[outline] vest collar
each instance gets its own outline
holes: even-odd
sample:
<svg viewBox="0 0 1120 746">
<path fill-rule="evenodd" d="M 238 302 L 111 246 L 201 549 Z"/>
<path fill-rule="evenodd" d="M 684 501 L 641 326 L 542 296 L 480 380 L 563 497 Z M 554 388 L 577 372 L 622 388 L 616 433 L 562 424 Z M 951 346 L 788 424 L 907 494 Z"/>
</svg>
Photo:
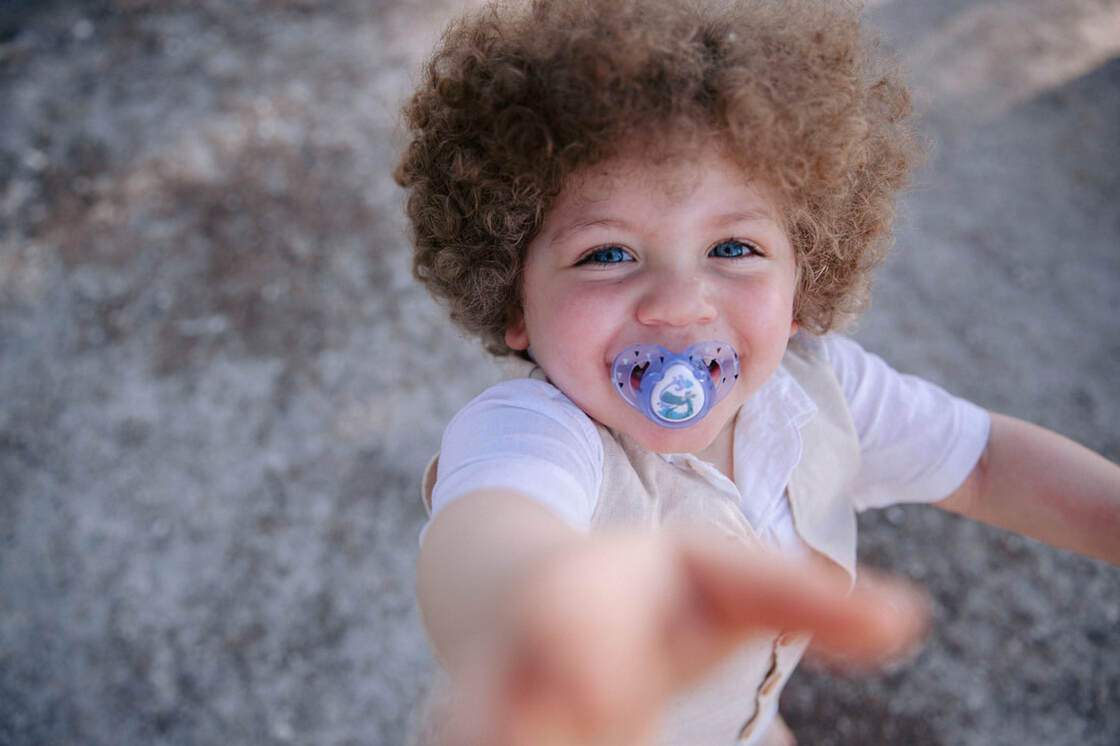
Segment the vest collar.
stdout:
<svg viewBox="0 0 1120 746">
<path fill-rule="evenodd" d="M 762 527 L 770 524 L 774 512 L 780 508 L 786 486 L 802 457 L 804 448 L 801 428 L 817 414 L 817 405 L 783 364 L 740 409 L 734 425 L 733 455 L 734 459 L 734 481 L 741 495 L 743 512 L 753 526 Z M 762 451 L 754 450 L 760 442 L 767 445 Z"/>
</svg>

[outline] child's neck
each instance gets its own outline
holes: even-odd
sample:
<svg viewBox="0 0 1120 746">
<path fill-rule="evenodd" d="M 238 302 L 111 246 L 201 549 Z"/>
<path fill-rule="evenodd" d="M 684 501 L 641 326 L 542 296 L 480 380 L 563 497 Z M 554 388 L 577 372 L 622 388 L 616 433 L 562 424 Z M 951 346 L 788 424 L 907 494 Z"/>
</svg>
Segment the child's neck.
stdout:
<svg viewBox="0 0 1120 746">
<path fill-rule="evenodd" d="M 733 441 L 734 425 L 735 419 L 733 418 L 707 447 L 699 451 L 694 452 L 693 455 L 708 462 L 714 466 L 729 479 L 734 480 Z"/>
</svg>

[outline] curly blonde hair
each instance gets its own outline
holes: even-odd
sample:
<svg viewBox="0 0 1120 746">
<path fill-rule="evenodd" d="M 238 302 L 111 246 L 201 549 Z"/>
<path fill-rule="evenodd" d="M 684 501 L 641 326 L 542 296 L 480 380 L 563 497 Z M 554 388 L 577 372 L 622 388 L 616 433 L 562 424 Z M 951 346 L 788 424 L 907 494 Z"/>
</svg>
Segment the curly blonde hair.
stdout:
<svg viewBox="0 0 1120 746">
<path fill-rule="evenodd" d="M 775 201 L 796 253 L 799 278 L 793 317 L 810 332 L 823 333 L 859 311 L 866 300 L 869 273 L 887 251 L 895 197 L 921 153 L 909 122 L 910 98 L 895 70 L 860 26 L 857 8 L 844 1 L 775 0 L 533 0 L 529 2 L 494 2 L 449 26 L 403 112 L 412 137 L 394 175 L 408 193 L 407 210 L 414 232 L 414 273 L 436 297 L 447 302 L 452 319 L 497 354 L 510 354 L 503 335 L 522 310 L 519 291 L 523 257 L 552 203 L 573 174 L 642 143 L 650 155 L 715 140 L 751 176 L 764 184 Z"/>
</svg>

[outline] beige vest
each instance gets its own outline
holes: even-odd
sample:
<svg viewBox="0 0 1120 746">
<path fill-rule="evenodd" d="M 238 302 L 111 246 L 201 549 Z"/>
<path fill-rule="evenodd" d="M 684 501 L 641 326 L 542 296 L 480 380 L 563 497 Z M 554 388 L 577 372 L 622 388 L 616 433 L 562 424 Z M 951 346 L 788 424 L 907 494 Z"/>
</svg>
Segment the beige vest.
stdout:
<svg viewBox="0 0 1120 746">
<path fill-rule="evenodd" d="M 798 534 L 812 550 L 844 570 L 854 581 L 856 549 L 856 519 L 845 490 L 859 470 L 860 456 L 858 439 L 843 393 L 830 365 L 794 338 L 783 360 L 783 365 L 814 402 L 818 410 L 801 428 L 803 452 L 786 488 Z M 591 529 L 681 527 L 713 529 L 750 544 L 760 541 L 738 506 L 695 471 L 668 463 L 665 459 L 635 443 L 629 437 L 599 425 L 604 452 L 603 478 Z M 737 653 L 684 695 L 664 722 L 662 744 L 696 746 L 757 743 L 763 735 L 756 726 L 769 721 L 784 686 L 809 642 L 807 636 L 776 632 L 751 638 Z M 423 496 L 428 509 L 438 461 L 434 458 L 424 475 Z"/>
<path fill-rule="evenodd" d="M 812 550 L 844 570 L 854 581 L 856 550 L 856 519 L 845 489 L 858 472 L 860 461 L 858 438 L 843 393 L 830 365 L 794 339 L 782 364 L 815 403 L 818 411 L 802 427 L 803 454 L 791 476 L 787 492 L 798 534 Z M 604 452 L 603 481 L 591 528 L 618 528 L 695 527 L 718 531 L 752 545 L 760 541 L 738 506 L 724 493 L 714 488 L 696 471 L 675 466 L 621 434 L 599 426 Z M 809 642 L 807 636 L 776 632 L 758 636 L 743 645 L 737 653 L 685 695 L 667 717 L 662 730 L 663 744 L 749 744 L 764 736 L 756 726 L 770 721 L 783 688 Z"/>
</svg>

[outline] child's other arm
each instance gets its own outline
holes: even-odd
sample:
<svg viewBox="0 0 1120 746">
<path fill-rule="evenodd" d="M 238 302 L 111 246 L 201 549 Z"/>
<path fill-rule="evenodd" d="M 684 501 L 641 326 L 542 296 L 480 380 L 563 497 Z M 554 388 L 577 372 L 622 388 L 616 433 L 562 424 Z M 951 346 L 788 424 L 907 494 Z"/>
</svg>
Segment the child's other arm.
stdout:
<svg viewBox="0 0 1120 746">
<path fill-rule="evenodd" d="M 989 442 L 977 466 L 958 490 L 937 505 L 942 508 L 1088 556 L 1120 566 L 1120 467 L 1088 449 L 1054 432 L 1008 416 L 993 414 Z"/>
<path fill-rule="evenodd" d="M 878 584 L 848 593 L 847 577 L 830 569 L 779 564 L 721 536 L 683 537 L 661 532 L 639 531 L 583 535 L 528 498 L 514 492 L 477 491 L 444 506 L 429 525 L 420 552 L 417 583 L 421 612 L 432 641 L 465 701 L 449 726 L 456 744 L 642 744 L 671 694 L 717 661 L 748 633 L 758 629 L 805 629 L 826 649 L 844 655 L 855 665 L 898 652 L 913 642 L 924 628 L 923 606 L 909 590 Z"/>
</svg>

